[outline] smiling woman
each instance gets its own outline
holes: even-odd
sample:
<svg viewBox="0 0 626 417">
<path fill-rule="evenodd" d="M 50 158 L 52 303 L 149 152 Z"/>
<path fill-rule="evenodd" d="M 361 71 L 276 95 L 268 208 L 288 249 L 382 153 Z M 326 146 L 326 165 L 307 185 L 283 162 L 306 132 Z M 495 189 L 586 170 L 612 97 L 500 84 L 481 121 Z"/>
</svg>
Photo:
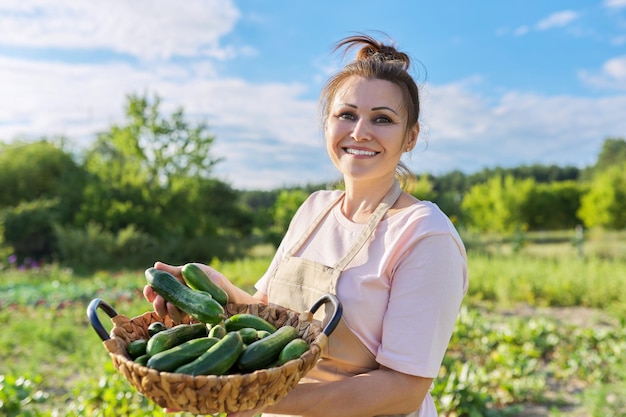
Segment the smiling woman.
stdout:
<svg viewBox="0 0 626 417">
<path fill-rule="evenodd" d="M 261 409 L 239 411 L 230 416 L 250 417 L 259 413 L 298 416 L 391 416 L 436 417 L 437 411 L 429 390 L 440 369 L 468 283 L 466 251 L 460 237 L 445 214 L 431 202 L 418 200 L 401 189 L 399 178 L 402 174 L 401 155 L 415 146 L 419 133 L 419 97 L 417 85 L 407 71 L 410 65 L 408 56 L 394 48 L 365 35 L 343 39 L 337 48 L 360 48 L 356 59 L 332 77 L 322 92 L 321 101 L 327 152 L 344 179 L 345 191 L 329 190 L 315 192 L 304 202 L 295 215 L 268 270 L 255 285 L 257 292 L 253 296 L 236 287 L 220 272 L 207 266 L 202 266 L 214 282 L 225 290 L 232 302 L 243 304 L 257 303 L 274 304 L 302 313 L 324 294 L 335 294 L 343 306 L 343 315 L 328 341 L 328 349 L 317 364 L 296 387 L 279 402 Z M 182 320 L 181 313 L 147 286 L 143 292 L 158 314 Z M 180 267 L 157 262 L 155 267 L 169 272 L 183 281 Z M 320 314 L 319 319 L 326 323 L 330 318 Z"/>
</svg>

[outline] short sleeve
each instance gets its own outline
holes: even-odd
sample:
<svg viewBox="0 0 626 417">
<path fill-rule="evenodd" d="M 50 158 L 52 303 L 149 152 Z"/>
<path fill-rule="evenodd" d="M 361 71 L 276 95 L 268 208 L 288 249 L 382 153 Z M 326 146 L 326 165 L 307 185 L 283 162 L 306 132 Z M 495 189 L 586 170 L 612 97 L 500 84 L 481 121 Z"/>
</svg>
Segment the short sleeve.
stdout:
<svg viewBox="0 0 626 417">
<path fill-rule="evenodd" d="M 375 357 L 380 364 L 403 373 L 432 378 L 437 376 L 457 319 L 461 303 L 467 288 L 467 261 L 457 242 L 450 234 L 443 233 L 427 236 L 420 240 L 404 255 L 393 276 L 388 306 L 383 321 L 382 342 Z"/>
</svg>

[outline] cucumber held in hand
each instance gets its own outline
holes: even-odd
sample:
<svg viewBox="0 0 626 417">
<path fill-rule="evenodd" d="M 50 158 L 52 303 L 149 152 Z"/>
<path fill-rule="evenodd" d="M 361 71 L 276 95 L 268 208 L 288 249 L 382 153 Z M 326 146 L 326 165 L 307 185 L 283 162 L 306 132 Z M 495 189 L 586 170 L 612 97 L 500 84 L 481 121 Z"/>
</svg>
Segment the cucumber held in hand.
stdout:
<svg viewBox="0 0 626 417">
<path fill-rule="evenodd" d="M 181 272 L 184 279 L 188 286 L 195 290 L 207 292 L 218 302 L 224 307 L 228 302 L 228 295 L 224 290 L 213 282 L 209 276 L 199 265 L 192 263 L 187 263 L 182 267 Z"/>
<path fill-rule="evenodd" d="M 148 284 L 152 287 L 155 292 L 187 314 L 202 323 L 216 324 L 222 321 L 225 317 L 224 310 L 221 304 L 214 299 L 208 294 L 200 291 L 196 291 L 185 285 L 168 272 L 151 267 L 145 270 L 145 276 Z"/>
</svg>

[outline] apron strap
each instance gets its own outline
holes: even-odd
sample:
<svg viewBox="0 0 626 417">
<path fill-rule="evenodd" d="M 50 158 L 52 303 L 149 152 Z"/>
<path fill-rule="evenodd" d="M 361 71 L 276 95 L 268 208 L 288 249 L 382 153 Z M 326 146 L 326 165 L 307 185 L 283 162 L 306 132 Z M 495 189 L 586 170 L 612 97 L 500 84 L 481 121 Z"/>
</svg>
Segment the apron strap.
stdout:
<svg viewBox="0 0 626 417">
<path fill-rule="evenodd" d="M 390 189 L 374 211 L 365 227 L 360 234 L 356 241 L 347 253 L 335 264 L 334 268 L 338 270 L 343 271 L 347 265 L 357 254 L 369 239 L 380 222 L 387 212 L 395 203 L 403 191 L 396 179 L 391 189 Z"/>
<path fill-rule="evenodd" d="M 301 235 L 301 236 L 291 248 L 284 254 L 284 260 L 294 256 L 295 253 L 301 248 L 321 222 L 337 203 L 344 197 L 344 193 L 340 193 L 342 194 L 318 215 L 317 217 L 308 227 Z"/>
<path fill-rule="evenodd" d="M 397 180 L 394 180 L 393 185 L 379 204 L 371 216 L 368 222 L 356 241 L 348 252 L 336 264 L 333 268 L 343 271 L 345 267 L 356 255 L 370 237 L 375 229 L 389 209 L 393 206 L 401 194 L 402 190 Z M 320 213 L 314 221 L 309 226 L 294 245 L 284 254 L 284 260 L 292 257 L 304 244 L 322 221 L 339 201 L 344 198 L 345 193 L 342 193 L 339 197 Z"/>
</svg>

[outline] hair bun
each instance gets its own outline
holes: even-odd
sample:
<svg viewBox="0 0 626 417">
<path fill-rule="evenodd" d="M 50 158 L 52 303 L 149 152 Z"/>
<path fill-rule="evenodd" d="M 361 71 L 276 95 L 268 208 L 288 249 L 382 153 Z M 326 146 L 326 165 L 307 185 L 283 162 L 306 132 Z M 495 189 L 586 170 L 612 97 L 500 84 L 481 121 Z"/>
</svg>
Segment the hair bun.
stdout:
<svg viewBox="0 0 626 417">
<path fill-rule="evenodd" d="M 344 47 L 346 52 L 350 49 L 359 45 L 363 45 L 356 55 L 356 61 L 363 61 L 371 60 L 379 62 L 386 62 L 401 65 L 405 70 L 409 68 L 410 64 L 410 59 L 408 55 L 399 51 L 391 44 L 385 44 L 378 40 L 366 35 L 358 35 L 346 38 L 337 45 L 335 49 Z"/>
</svg>

